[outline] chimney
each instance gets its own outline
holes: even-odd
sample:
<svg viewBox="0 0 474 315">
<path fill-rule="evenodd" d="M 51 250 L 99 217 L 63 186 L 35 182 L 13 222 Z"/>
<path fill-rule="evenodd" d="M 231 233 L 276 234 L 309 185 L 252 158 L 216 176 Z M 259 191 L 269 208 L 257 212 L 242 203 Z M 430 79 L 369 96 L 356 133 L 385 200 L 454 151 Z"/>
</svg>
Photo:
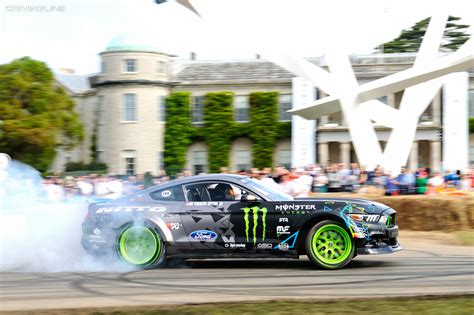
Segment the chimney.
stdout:
<svg viewBox="0 0 474 315">
<path fill-rule="evenodd" d="M 190 52 L 190 60 L 194 60 L 192 61 L 196 60 L 196 53 L 194 52 Z"/>
</svg>

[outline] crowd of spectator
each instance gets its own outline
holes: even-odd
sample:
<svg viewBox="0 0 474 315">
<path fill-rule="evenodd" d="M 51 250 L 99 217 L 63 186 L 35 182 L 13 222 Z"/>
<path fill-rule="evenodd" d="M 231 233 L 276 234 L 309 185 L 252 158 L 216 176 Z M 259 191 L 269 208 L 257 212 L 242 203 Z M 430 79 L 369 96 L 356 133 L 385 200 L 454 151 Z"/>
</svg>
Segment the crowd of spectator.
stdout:
<svg viewBox="0 0 474 315">
<path fill-rule="evenodd" d="M 246 175 L 262 181 L 295 197 L 307 197 L 314 193 L 349 192 L 356 192 L 363 194 L 372 188 L 376 188 L 390 196 L 416 194 L 435 194 L 447 189 L 458 190 L 474 191 L 474 171 L 470 170 L 463 173 L 459 170 L 431 173 L 429 168 L 420 168 L 413 172 L 402 167 L 400 175 L 390 176 L 381 167 L 377 167 L 373 170 L 367 170 L 354 163 L 349 165 L 339 164 L 333 164 L 323 168 L 318 164 L 310 165 L 304 168 L 288 169 L 282 166 L 261 169 L 253 168 L 249 170 L 231 171 L 226 168 L 221 168 L 220 173 Z M 61 200 L 76 196 L 88 196 L 100 198 L 114 198 L 134 193 L 148 187 L 169 181 L 169 177 L 165 175 L 155 176 L 147 173 L 142 175 L 123 177 L 118 177 L 112 174 L 106 175 L 68 176 L 62 177 L 58 176 L 46 177 L 43 183 L 44 195 L 51 200 Z M 178 177 L 188 176 L 192 175 L 191 170 L 184 170 Z"/>
</svg>

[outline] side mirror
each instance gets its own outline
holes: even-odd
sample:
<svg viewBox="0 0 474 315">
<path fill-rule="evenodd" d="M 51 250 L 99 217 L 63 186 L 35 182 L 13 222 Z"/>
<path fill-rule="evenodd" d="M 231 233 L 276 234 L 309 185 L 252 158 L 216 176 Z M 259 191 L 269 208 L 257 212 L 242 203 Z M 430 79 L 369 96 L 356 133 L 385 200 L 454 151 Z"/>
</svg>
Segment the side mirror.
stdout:
<svg viewBox="0 0 474 315">
<path fill-rule="evenodd" d="M 241 196 L 241 200 L 239 201 L 244 202 L 253 202 L 257 201 L 257 200 L 256 196 L 250 194 L 246 194 Z"/>
</svg>

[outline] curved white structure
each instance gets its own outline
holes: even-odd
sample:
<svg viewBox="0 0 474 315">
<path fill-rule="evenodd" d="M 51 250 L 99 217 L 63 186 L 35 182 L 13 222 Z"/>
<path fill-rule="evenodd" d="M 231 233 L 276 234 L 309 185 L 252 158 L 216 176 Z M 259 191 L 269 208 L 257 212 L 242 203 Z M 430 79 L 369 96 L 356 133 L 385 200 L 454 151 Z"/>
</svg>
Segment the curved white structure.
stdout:
<svg viewBox="0 0 474 315">
<path fill-rule="evenodd" d="M 398 175 L 401 167 L 406 164 L 414 138 L 420 116 L 426 109 L 437 92 L 446 81 L 445 75 L 474 67 L 474 42 L 471 38 L 460 50 L 446 57 L 438 58 L 438 52 L 448 16 L 447 12 L 444 16 L 433 16 L 413 67 L 390 76 L 362 85 L 358 84 L 348 57 L 330 46 L 325 55 L 330 71 L 329 72 L 301 58 L 286 53 L 270 51 L 264 47 L 255 47 L 268 59 L 289 71 L 309 81 L 330 96 L 316 101 L 308 106 L 291 110 L 290 112 L 308 119 L 313 119 L 342 110 L 350 132 L 359 163 L 372 170 L 378 164 L 393 175 Z M 210 1 L 200 0 L 176 0 L 182 5 L 200 16 L 209 23 L 215 22 L 210 7 L 214 4 Z M 399 109 L 393 108 L 375 99 L 382 96 L 406 89 Z M 386 148 L 382 151 L 374 129 L 372 121 L 392 129 Z M 462 134 L 462 126 L 451 130 L 445 141 L 449 148 L 459 142 L 454 135 Z M 467 141 L 463 152 L 455 154 L 466 155 L 464 160 L 451 163 L 450 167 L 461 168 L 467 167 Z M 447 102 L 447 106 L 454 106 L 457 102 Z M 223 25 L 211 25 L 216 28 Z M 258 44 L 258 40 L 254 40 L 254 44 Z"/>
</svg>

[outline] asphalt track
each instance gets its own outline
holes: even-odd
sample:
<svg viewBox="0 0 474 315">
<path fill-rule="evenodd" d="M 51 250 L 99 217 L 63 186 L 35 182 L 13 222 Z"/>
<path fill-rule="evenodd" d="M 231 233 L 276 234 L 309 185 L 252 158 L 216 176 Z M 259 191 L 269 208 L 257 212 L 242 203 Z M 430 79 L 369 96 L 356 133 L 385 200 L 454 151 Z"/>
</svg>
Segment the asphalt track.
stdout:
<svg viewBox="0 0 474 315">
<path fill-rule="evenodd" d="M 344 269 L 332 271 L 314 269 L 306 258 L 298 260 L 203 260 L 188 261 L 184 264 L 161 269 L 121 273 L 87 272 L 61 273 L 0 273 L 0 311 L 66 308 L 151 305 L 253 300 L 270 300 L 304 298 L 346 298 L 446 294 L 474 294 L 474 248 L 465 246 L 451 246 L 443 245 L 436 241 L 415 241 L 411 238 L 401 237 L 403 251 L 389 255 L 358 257 Z"/>
</svg>

